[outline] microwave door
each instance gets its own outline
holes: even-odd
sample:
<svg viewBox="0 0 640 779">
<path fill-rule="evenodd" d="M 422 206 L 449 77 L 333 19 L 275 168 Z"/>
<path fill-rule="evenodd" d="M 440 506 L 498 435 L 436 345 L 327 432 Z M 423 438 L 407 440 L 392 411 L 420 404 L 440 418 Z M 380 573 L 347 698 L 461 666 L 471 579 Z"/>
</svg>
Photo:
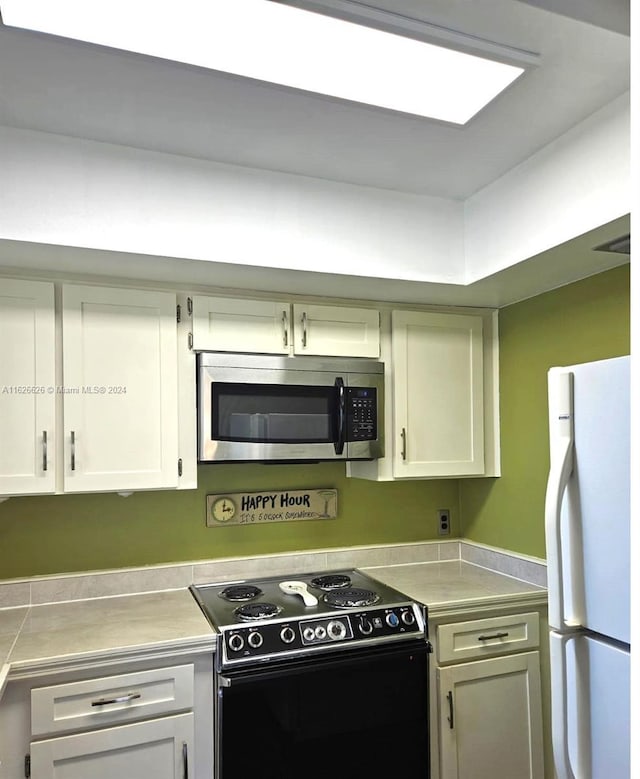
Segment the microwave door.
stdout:
<svg viewBox="0 0 640 779">
<path fill-rule="evenodd" d="M 344 424 L 344 397 L 342 412 L 339 407 L 340 388 L 326 375 L 326 384 L 315 383 L 297 384 L 291 381 L 285 384 L 211 381 L 207 392 L 211 410 L 211 420 L 204 430 L 211 433 L 204 453 L 207 461 L 281 461 L 346 459 Z M 340 428 L 343 432 L 339 439 Z"/>
</svg>

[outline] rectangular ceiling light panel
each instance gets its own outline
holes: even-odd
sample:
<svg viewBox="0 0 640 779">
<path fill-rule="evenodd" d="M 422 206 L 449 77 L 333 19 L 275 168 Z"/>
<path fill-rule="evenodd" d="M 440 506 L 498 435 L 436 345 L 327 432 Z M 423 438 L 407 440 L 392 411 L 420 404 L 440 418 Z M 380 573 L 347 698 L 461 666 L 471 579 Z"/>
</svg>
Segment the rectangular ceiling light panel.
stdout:
<svg viewBox="0 0 640 779">
<path fill-rule="evenodd" d="M 353 101 L 463 125 L 524 71 L 521 68 L 266 0 L 73 0 L 0 0 L 0 7 L 4 24 L 158 57 Z"/>
</svg>

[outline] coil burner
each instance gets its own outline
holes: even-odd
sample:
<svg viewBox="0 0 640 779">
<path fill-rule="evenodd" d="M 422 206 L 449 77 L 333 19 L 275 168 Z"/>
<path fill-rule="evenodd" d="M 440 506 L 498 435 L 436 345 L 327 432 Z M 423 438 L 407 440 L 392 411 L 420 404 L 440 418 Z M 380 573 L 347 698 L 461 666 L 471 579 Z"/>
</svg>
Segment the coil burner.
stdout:
<svg viewBox="0 0 640 779">
<path fill-rule="evenodd" d="M 243 622 L 248 622 L 265 619 L 272 618 L 282 611 L 277 605 L 270 603 L 258 602 L 256 603 L 249 603 L 241 606 L 235 609 L 235 613 L 239 620 Z"/>
<path fill-rule="evenodd" d="M 238 584 L 225 587 L 219 594 L 220 597 L 231 602 L 240 602 L 252 600 L 262 594 L 262 590 L 258 587 L 253 585 Z"/>
<path fill-rule="evenodd" d="M 337 608 L 356 608 L 374 605 L 380 601 L 380 596 L 372 590 L 357 588 L 348 588 L 344 589 L 333 590 L 325 594 L 323 598 L 324 602 Z"/>
<path fill-rule="evenodd" d="M 329 591 L 342 588 L 349 587 L 352 581 L 350 576 L 343 574 L 329 574 L 313 578 L 310 582 L 310 586 L 325 591 Z"/>
</svg>

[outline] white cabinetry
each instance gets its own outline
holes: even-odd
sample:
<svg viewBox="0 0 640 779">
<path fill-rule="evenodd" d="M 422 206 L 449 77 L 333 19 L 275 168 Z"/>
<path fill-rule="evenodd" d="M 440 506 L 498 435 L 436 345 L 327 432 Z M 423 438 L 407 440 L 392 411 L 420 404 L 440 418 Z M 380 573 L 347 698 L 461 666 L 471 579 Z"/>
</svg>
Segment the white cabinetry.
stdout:
<svg viewBox="0 0 640 779">
<path fill-rule="evenodd" d="M 392 314 L 392 335 L 394 412 L 393 473 L 396 478 L 429 476 L 480 475 L 484 473 L 483 382 L 483 322 L 482 317 L 395 310 Z"/>
<path fill-rule="evenodd" d="M 189 744 L 193 743 L 193 714 L 183 714 L 156 720 L 152 720 L 95 732 L 76 734 L 33 743 L 31 747 L 31 776 L 43 779 L 113 779 L 126 776 L 135 779 L 183 779 L 187 776 Z"/>
<path fill-rule="evenodd" d="M 194 735 L 193 694 L 193 665 L 185 665 L 67 683 L 44 688 L 36 688 L 31 691 L 32 742 L 30 748 L 32 776 L 42 779 L 103 779 L 125 776 L 140 778 L 152 776 L 159 779 L 182 779 L 188 775 L 189 756 L 193 756 Z M 40 738 L 49 733 L 61 734 L 50 738 Z"/>
<path fill-rule="evenodd" d="M 160 779 L 211 779 L 213 772 L 213 656 L 209 653 L 178 659 L 173 665 L 162 659 L 133 661 L 113 666 L 108 674 L 96 663 L 90 668 L 14 680 L 10 677 L 0 703 L 0 776 L 4 779 L 25 777 L 25 760 L 33 779 Z"/>
<path fill-rule="evenodd" d="M 55 492 L 55 344 L 54 287 L 52 283 L 1 279 L 0 284 L 0 494 L 51 493 Z"/>
<path fill-rule="evenodd" d="M 283 300 L 252 300 L 232 298 L 196 296 L 193 299 L 193 348 L 198 351 L 215 351 L 296 355 L 348 356 L 378 358 L 380 353 L 379 326 L 379 312 L 373 309 L 291 303 Z"/>
<path fill-rule="evenodd" d="M 478 779 L 482 777 L 508 777 L 512 779 L 544 779 L 540 667 L 539 644 L 539 616 L 537 611 L 438 625 L 435 632 L 436 724 L 432 731 L 432 766 L 435 779 Z"/>
<path fill-rule="evenodd" d="M 179 473 L 180 456 L 195 463 L 195 443 L 186 424 L 180 442 L 178 438 L 178 416 L 185 413 L 195 431 L 194 368 L 187 374 L 192 382 L 182 381 L 178 400 L 178 371 L 176 295 L 164 292 L 64 284 L 56 308 L 54 283 L 16 280 L 0 280 L 0 495 L 98 491 L 125 491 L 196 486 L 193 472 L 181 483 Z M 181 355 L 190 353 L 186 340 Z"/>
<path fill-rule="evenodd" d="M 385 364 L 385 458 L 367 463 L 349 463 L 347 472 L 350 476 L 379 480 L 480 476 L 498 476 L 499 472 L 497 312 L 489 310 L 466 313 L 430 311 L 393 310 L 382 319 L 382 359 Z"/>
<path fill-rule="evenodd" d="M 94 491 L 114 491 L 174 487 L 178 485 L 178 435 L 176 295 L 162 292 L 67 285 L 63 288 L 64 486 L 65 492 Z"/>
<path fill-rule="evenodd" d="M 294 335 L 294 354 L 366 357 L 376 359 L 380 356 L 379 314 L 377 310 L 318 305 L 293 304 Z"/>
<path fill-rule="evenodd" d="M 250 352 L 254 353 L 289 354 L 291 337 L 290 326 L 290 304 L 284 301 L 252 300 L 233 298 L 193 296 L 193 348 L 198 351 Z"/>
</svg>

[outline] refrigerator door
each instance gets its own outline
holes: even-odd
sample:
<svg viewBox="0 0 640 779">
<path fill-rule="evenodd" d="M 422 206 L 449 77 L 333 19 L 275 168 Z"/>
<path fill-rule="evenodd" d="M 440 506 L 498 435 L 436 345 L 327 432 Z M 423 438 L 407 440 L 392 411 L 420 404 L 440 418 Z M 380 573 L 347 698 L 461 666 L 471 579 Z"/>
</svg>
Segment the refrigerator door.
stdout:
<svg viewBox="0 0 640 779">
<path fill-rule="evenodd" d="M 563 509 L 563 520 L 570 526 L 572 535 L 570 561 L 572 575 L 569 584 L 575 617 L 583 627 L 625 643 L 630 644 L 630 369 L 628 358 L 618 358 L 573 367 L 574 443 L 574 464 Z"/>
<path fill-rule="evenodd" d="M 552 733 L 557 779 L 630 779 L 630 718 L 629 714 L 630 654 L 625 646 L 605 641 L 588 633 L 561 634 L 551 631 Z"/>
<path fill-rule="evenodd" d="M 545 507 L 549 596 L 549 621 L 552 628 L 560 631 L 583 627 L 628 644 L 630 640 L 630 458 L 629 357 L 623 357 L 564 368 L 553 368 L 549 373 L 549 411 L 551 463 Z"/>
</svg>

